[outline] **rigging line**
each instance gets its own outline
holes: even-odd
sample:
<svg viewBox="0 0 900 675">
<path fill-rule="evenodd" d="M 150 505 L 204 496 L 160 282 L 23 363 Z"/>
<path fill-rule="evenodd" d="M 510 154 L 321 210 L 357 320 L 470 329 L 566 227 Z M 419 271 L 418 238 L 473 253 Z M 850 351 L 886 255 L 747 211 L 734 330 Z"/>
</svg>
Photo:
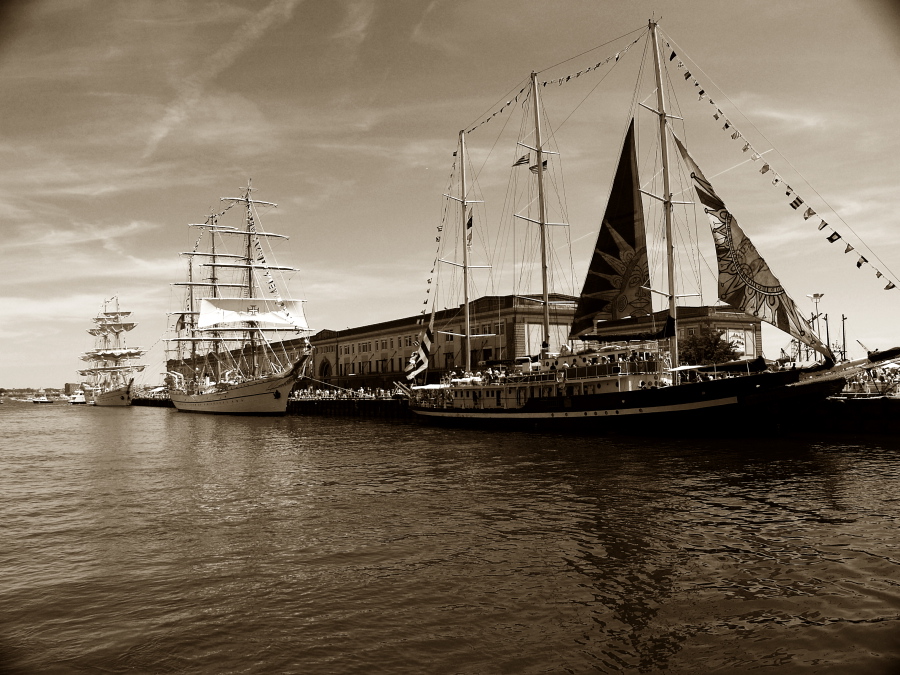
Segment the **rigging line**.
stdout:
<svg viewBox="0 0 900 675">
<path fill-rule="evenodd" d="M 506 97 L 515 92 L 514 98 L 522 93 L 530 79 L 530 78 L 524 78 L 518 82 L 512 87 L 502 96 L 488 107 L 481 115 L 471 122 L 466 124 L 464 128 L 472 131 L 481 126 L 484 121 L 487 114 L 500 103 L 511 100 Z M 516 87 L 520 89 L 516 93 Z"/>
<path fill-rule="evenodd" d="M 552 135 L 555 135 L 556 130 L 561 129 L 569 119 L 583 104 L 604 81 L 613 71 L 620 61 L 616 61 L 606 72 L 600 80 L 596 84 L 575 107 L 563 121 L 554 130 Z"/>
<path fill-rule="evenodd" d="M 552 69 L 568 62 L 579 58 L 591 52 L 606 46 L 612 43 L 627 37 L 635 33 L 648 30 L 647 27 L 642 25 L 641 27 L 619 36 L 608 41 L 555 64 L 541 70 L 535 71 L 537 73 L 542 73 Z"/>
<path fill-rule="evenodd" d="M 816 189 L 806 178 L 790 161 L 782 152 L 778 151 L 778 155 L 788 164 L 810 189 L 827 207 L 851 232 L 857 239 L 878 262 L 880 266 L 879 271 L 887 270 L 894 278 L 898 278 L 873 250 L 841 215 Z M 694 69 L 703 74 L 714 87 L 718 90 L 762 138 L 775 150 L 775 145 L 768 138 L 727 94 L 693 59 L 683 56 L 694 63 Z M 663 37 L 677 47 L 681 54 L 681 47 L 664 32 Z"/>
<path fill-rule="evenodd" d="M 702 280 L 700 268 L 700 261 L 701 255 L 698 236 L 694 236 L 692 243 L 690 239 L 690 233 L 688 230 L 688 244 L 694 244 L 690 247 L 682 244 L 683 248 L 688 252 L 688 258 L 691 262 L 691 270 L 696 284 L 702 295 Z M 665 75 L 669 86 L 669 101 L 682 119 L 681 130 L 687 144 L 687 129 L 683 122 L 684 112 L 679 100 L 677 90 L 672 81 L 669 69 L 666 65 Z M 683 172 L 684 168 L 676 155 L 676 165 L 679 169 L 678 174 L 681 184 L 691 185 L 691 180 L 685 180 Z M 667 125 L 668 132 L 675 137 L 674 125 Z M 679 234 L 683 240 L 684 235 L 681 231 L 682 228 L 678 227 Z M 682 291 L 687 289 L 682 279 Z M 675 215 L 674 208 L 672 208 L 672 215 Z M 694 256 L 689 255 L 693 249 Z M 694 210 L 696 219 L 696 208 Z M 678 194 L 683 194 L 683 190 Z M 686 208 L 687 204 L 682 206 Z"/>
<path fill-rule="evenodd" d="M 473 171 L 474 174 L 473 179 L 473 183 L 477 182 L 478 178 L 492 155 L 502 135 L 512 116 L 510 115 L 505 118 L 505 120 L 503 124 L 495 138 L 494 142 L 481 166 L 477 171 Z"/>
</svg>

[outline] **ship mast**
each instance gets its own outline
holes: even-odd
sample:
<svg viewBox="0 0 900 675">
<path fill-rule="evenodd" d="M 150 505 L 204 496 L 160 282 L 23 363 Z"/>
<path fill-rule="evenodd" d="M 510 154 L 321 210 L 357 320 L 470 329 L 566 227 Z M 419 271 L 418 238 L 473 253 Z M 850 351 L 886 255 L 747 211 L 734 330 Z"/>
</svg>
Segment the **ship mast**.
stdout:
<svg viewBox="0 0 900 675">
<path fill-rule="evenodd" d="M 541 356 L 544 357 L 549 349 L 550 333 L 550 317 L 546 231 L 546 213 L 543 178 L 543 153 L 540 120 L 540 109 L 539 92 L 537 84 L 537 73 L 533 71 L 531 75 L 532 94 L 533 98 L 535 131 L 535 147 L 537 159 L 536 167 L 537 171 L 538 197 L 539 216 L 538 221 L 540 236 L 541 260 L 542 299 L 543 307 L 543 335 L 541 349 Z"/>
<path fill-rule="evenodd" d="M 459 134 L 460 154 L 460 193 L 462 228 L 463 258 L 463 287 L 464 323 L 465 372 L 471 372 L 471 341 L 470 318 L 469 287 L 468 274 L 469 270 L 467 210 L 466 159 L 465 131 L 461 130 Z"/>
<path fill-rule="evenodd" d="M 675 321 L 677 312 L 675 286 L 674 240 L 672 232 L 672 211 L 673 205 L 670 184 L 670 172 L 668 150 L 668 117 L 666 113 L 662 74 L 661 58 L 658 41 L 657 22 L 652 18 L 649 23 L 654 52 L 654 64 L 657 89 L 657 110 L 655 111 L 659 118 L 659 137 L 662 161 L 663 193 L 662 201 L 665 218 L 665 228 L 669 315 Z M 679 361 L 677 335 L 677 329 L 675 333 L 670 339 L 670 349 L 672 368 L 677 367 Z"/>
</svg>

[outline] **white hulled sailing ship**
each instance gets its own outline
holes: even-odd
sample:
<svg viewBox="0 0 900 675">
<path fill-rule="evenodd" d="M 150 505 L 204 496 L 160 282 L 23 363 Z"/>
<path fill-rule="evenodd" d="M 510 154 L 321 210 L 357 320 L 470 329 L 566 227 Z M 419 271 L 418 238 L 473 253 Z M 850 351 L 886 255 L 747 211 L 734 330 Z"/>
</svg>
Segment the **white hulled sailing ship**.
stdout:
<svg viewBox="0 0 900 675">
<path fill-rule="evenodd" d="M 188 260 L 187 280 L 173 284 L 187 289 L 183 308 L 174 314 L 174 337 L 170 339 L 166 381 L 172 402 L 179 411 L 227 414 L 276 415 L 285 413 L 289 394 L 310 356 L 309 344 L 299 352 L 286 349 L 282 338 L 306 334 L 309 330 L 301 302 L 281 295 L 287 286 L 285 273 L 296 272 L 294 268 L 275 264 L 269 241 L 287 236 L 258 229 L 259 209 L 276 207 L 273 203 L 252 199 L 249 184 L 241 197 L 221 198 L 230 205 L 222 212 L 209 216 L 205 223 L 189 225 L 201 231 L 192 250 L 181 254 Z M 227 225 L 220 222 L 232 207 L 241 212 L 241 225 Z"/>
<path fill-rule="evenodd" d="M 532 120 L 531 128 L 522 127 L 517 154 L 527 152 L 512 165 L 529 166 L 534 188 L 528 192 L 527 211 L 514 215 L 537 229 L 535 248 L 540 251 L 541 292 L 528 298 L 543 305 L 541 353 L 506 367 L 472 373 L 470 340 L 475 336 L 466 316 L 462 338 L 466 364 L 464 373 L 410 388 L 410 408 L 425 419 L 459 424 L 519 428 L 525 423 L 542 423 L 563 428 L 581 426 L 592 429 L 649 430 L 664 420 L 668 429 L 697 430 L 745 428 L 749 419 L 776 426 L 786 410 L 796 417 L 844 387 L 847 367 L 833 369 L 835 355 L 816 335 L 672 129 L 673 116 L 667 112 L 666 76 L 656 21 L 649 22 L 647 55 L 652 61 L 655 106 L 638 103 L 651 116 L 658 149 L 649 155 L 656 160 L 647 186 L 639 178 L 635 127 L 636 95 L 628 121 L 623 144 L 593 256 L 576 307 L 568 339 L 581 341 L 581 347 L 551 352 L 550 296 L 548 286 L 548 265 L 553 252 L 548 245 L 550 223 L 547 212 L 546 184 L 550 152 L 543 141 L 541 91 L 545 85 L 532 73 L 529 87 L 521 90 L 523 116 Z M 729 306 L 775 326 L 822 355 L 818 374 L 769 368 L 762 358 L 721 366 L 679 365 L 675 237 L 673 233 L 673 210 L 693 202 L 675 200 L 671 183 L 670 152 L 673 148 L 682 161 L 680 176 L 689 176 L 680 194 L 694 192 L 709 219 L 718 263 L 718 295 Z M 466 156 L 465 132 L 459 132 L 459 196 L 446 195 L 460 204 L 460 241 L 471 242 L 472 210 L 465 174 Z M 661 240 L 663 284 L 654 284 L 648 262 L 649 243 L 643 198 L 653 203 Z M 428 368 L 428 348 L 435 337 L 432 320 L 408 369 L 412 377 Z M 468 307 L 468 245 L 463 245 L 462 262 L 445 261 L 463 270 L 464 304 Z M 653 311 L 653 293 L 663 298 L 661 310 Z"/>
<path fill-rule="evenodd" d="M 95 348 L 82 354 L 81 359 L 90 363 L 90 367 L 78 372 L 88 380 L 81 387 L 87 392 L 91 403 L 98 406 L 129 406 L 132 402 L 132 389 L 135 373 L 142 371 L 146 366 L 134 362 L 146 352 L 142 347 L 127 347 L 124 335 L 138 325 L 130 319 L 131 312 L 120 310 L 118 295 L 114 297 L 104 301 L 102 309 L 93 320 L 95 325 L 86 331 L 95 338 Z"/>
</svg>

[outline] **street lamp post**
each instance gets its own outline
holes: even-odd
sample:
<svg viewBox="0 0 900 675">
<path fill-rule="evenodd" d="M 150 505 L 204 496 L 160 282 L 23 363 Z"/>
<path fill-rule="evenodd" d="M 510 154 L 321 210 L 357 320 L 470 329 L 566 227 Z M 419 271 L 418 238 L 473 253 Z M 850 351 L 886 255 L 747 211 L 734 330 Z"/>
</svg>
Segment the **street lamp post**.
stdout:
<svg viewBox="0 0 900 675">
<path fill-rule="evenodd" d="M 817 336 L 821 341 L 820 316 L 818 308 L 819 302 L 824 295 L 824 293 L 815 293 L 806 295 L 811 299 L 814 304 L 814 312 L 815 328 Z"/>
</svg>

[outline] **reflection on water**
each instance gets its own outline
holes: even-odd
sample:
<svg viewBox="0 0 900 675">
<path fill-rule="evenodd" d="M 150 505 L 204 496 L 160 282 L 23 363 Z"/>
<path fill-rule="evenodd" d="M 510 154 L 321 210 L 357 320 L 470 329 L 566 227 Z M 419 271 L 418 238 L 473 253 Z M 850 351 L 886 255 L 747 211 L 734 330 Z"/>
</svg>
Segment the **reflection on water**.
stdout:
<svg viewBox="0 0 900 675">
<path fill-rule="evenodd" d="M 898 450 L 894 439 L 689 440 L 639 440 L 446 430 L 401 423 L 320 418 L 240 418 L 194 416 L 163 409 L 4 406 L 0 413 L 3 428 L 0 509 L 7 543 L 0 552 L 0 653 L 9 672 L 349 673 L 744 672 L 760 669 L 794 673 L 891 672 L 899 658 Z"/>
</svg>

